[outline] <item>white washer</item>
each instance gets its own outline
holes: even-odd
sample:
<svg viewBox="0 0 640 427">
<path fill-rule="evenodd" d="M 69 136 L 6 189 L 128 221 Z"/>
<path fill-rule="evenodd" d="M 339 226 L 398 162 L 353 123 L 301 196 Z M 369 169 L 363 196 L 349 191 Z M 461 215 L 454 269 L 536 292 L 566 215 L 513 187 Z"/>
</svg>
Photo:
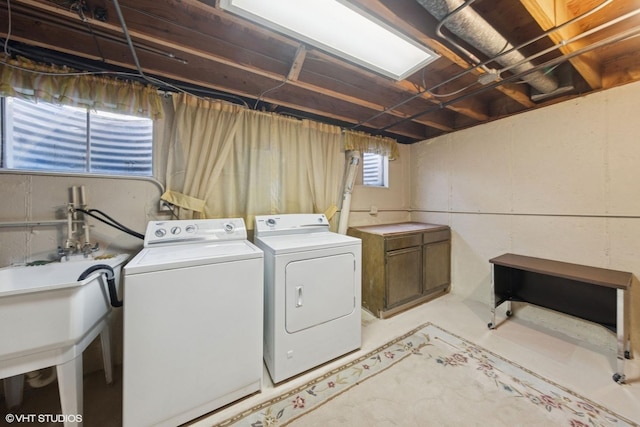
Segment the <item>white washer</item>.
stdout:
<svg viewBox="0 0 640 427">
<path fill-rule="evenodd" d="M 143 249 L 124 268 L 123 427 L 174 426 L 188 421 L 261 389 L 263 372 L 262 353 L 263 313 L 263 252 L 246 239 L 246 229 L 243 219 L 209 219 L 150 222 L 147 227 Z"/>
<path fill-rule="evenodd" d="M 255 244 L 264 251 L 265 294 L 264 319 L 264 360 L 273 382 L 277 383 L 361 347 L 361 240 L 352 237 L 330 232 L 327 218 L 320 214 L 289 214 L 279 215 L 255 216 Z"/>
</svg>

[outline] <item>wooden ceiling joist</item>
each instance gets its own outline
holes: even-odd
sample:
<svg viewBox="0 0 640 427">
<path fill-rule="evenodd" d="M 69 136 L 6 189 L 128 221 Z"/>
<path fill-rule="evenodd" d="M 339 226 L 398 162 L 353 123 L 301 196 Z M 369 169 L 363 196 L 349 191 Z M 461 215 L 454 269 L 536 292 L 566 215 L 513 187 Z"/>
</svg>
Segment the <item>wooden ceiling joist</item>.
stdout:
<svg viewBox="0 0 640 427">
<path fill-rule="evenodd" d="M 436 52 L 440 57 L 402 81 L 395 81 L 221 9 L 219 0 L 118 0 L 141 67 L 145 74 L 224 99 L 233 99 L 298 117 L 325 118 L 332 123 L 382 131 L 406 142 L 413 142 L 586 94 L 595 89 L 606 88 L 640 80 L 640 40 L 634 31 L 640 28 L 640 16 L 636 0 L 496 0 L 468 5 L 536 63 L 562 63 L 563 69 L 555 73 L 572 80 L 568 90 L 534 102 L 530 97 L 530 86 L 522 82 L 482 79 L 483 72 L 452 45 L 453 38 L 436 34 L 437 20 L 415 0 L 348 0 L 376 18 Z M 11 18 L 7 0 L 0 0 L 0 23 L 12 19 L 12 32 L 6 46 L 37 60 L 60 63 L 80 69 L 112 71 L 122 69 L 138 73 L 113 0 L 87 0 L 89 8 L 105 10 L 104 19 L 98 20 L 89 11 L 82 17 L 62 0 L 11 0 Z M 0 37 L 7 37 L 7 27 L 0 26 Z M 473 52 L 474 47 L 457 40 Z"/>
<path fill-rule="evenodd" d="M 566 2 L 553 0 L 522 0 L 523 4 L 532 16 L 539 24 L 542 29 L 546 31 L 567 22 L 576 17 L 576 16 L 567 6 Z M 602 87 L 602 80 L 601 65 L 597 58 L 593 53 L 591 52 L 569 59 L 573 66 L 589 85 L 593 89 L 597 89 Z M 549 34 L 549 38 L 556 44 L 563 44 L 559 49 L 564 54 L 568 54 L 579 50 L 588 44 L 586 40 L 581 39 L 569 44 L 564 43 L 583 32 L 577 22 Z"/>
</svg>

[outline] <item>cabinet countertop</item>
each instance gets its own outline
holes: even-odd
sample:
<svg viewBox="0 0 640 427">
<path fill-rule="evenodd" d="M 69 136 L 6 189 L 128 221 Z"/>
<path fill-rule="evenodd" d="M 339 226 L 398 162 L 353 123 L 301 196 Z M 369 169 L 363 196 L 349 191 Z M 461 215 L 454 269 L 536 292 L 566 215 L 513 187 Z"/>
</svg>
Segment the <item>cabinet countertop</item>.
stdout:
<svg viewBox="0 0 640 427">
<path fill-rule="evenodd" d="M 395 234 L 399 234 L 416 232 L 435 231 L 450 229 L 445 225 L 415 222 L 407 222 L 403 223 L 383 224 L 374 225 L 360 226 L 350 227 L 364 232 L 386 236 L 391 236 Z"/>
</svg>

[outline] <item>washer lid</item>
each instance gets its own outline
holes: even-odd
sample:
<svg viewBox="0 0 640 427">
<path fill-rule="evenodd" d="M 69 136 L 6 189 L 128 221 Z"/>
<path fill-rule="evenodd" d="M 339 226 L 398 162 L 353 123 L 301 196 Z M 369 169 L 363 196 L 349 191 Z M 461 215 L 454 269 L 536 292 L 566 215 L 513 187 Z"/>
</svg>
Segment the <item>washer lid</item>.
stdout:
<svg viewBox="0 0 640 427">
<path fill-rule="evenodd" d="M 332 232 L 317 232 L 315 233 L 310 233 L 266 236 L 256 237 L 255 241 L 258 246 L 264 250 L 272 253 L 279 254 L 306 251 L 355 245 L 361 246 L 361 239 Z"/>
<path fill-rule="evenodd" d="M 263 257 L 263 252 L 249 241 L 243 240 L 230 241 L 196 244 L 168 246 L 162 246 L 142 249 L 124 268 L 125 273 L 132 274 L 212 264 L 250 259 Z"/>
</svg>

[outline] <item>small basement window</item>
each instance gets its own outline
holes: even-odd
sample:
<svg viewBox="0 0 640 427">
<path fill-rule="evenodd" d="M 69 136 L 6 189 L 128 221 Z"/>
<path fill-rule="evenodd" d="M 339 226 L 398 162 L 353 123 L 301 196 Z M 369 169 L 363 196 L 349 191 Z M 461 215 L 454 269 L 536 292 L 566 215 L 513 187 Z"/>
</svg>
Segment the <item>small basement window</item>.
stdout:
<svg viewBox="0 0 640 427">
<path fill-rule="evenodd" d="M 388 181 L 388 157 L 381 155 L 369 153 L 362 153 L 362 183 L 364 186 L 381 187 L 388 188 L 389 184 Z"/>
<path fill-rule="evenodd" d="M 35 103 L 5 96 L 1 99 L 2 145 L 1 168 L 7 170 L 34 171 L 130 176 L 152 176 L 152 157 L 153 123 L 151 119 L 91 110 L 42 102 Z"/>
</svg>

